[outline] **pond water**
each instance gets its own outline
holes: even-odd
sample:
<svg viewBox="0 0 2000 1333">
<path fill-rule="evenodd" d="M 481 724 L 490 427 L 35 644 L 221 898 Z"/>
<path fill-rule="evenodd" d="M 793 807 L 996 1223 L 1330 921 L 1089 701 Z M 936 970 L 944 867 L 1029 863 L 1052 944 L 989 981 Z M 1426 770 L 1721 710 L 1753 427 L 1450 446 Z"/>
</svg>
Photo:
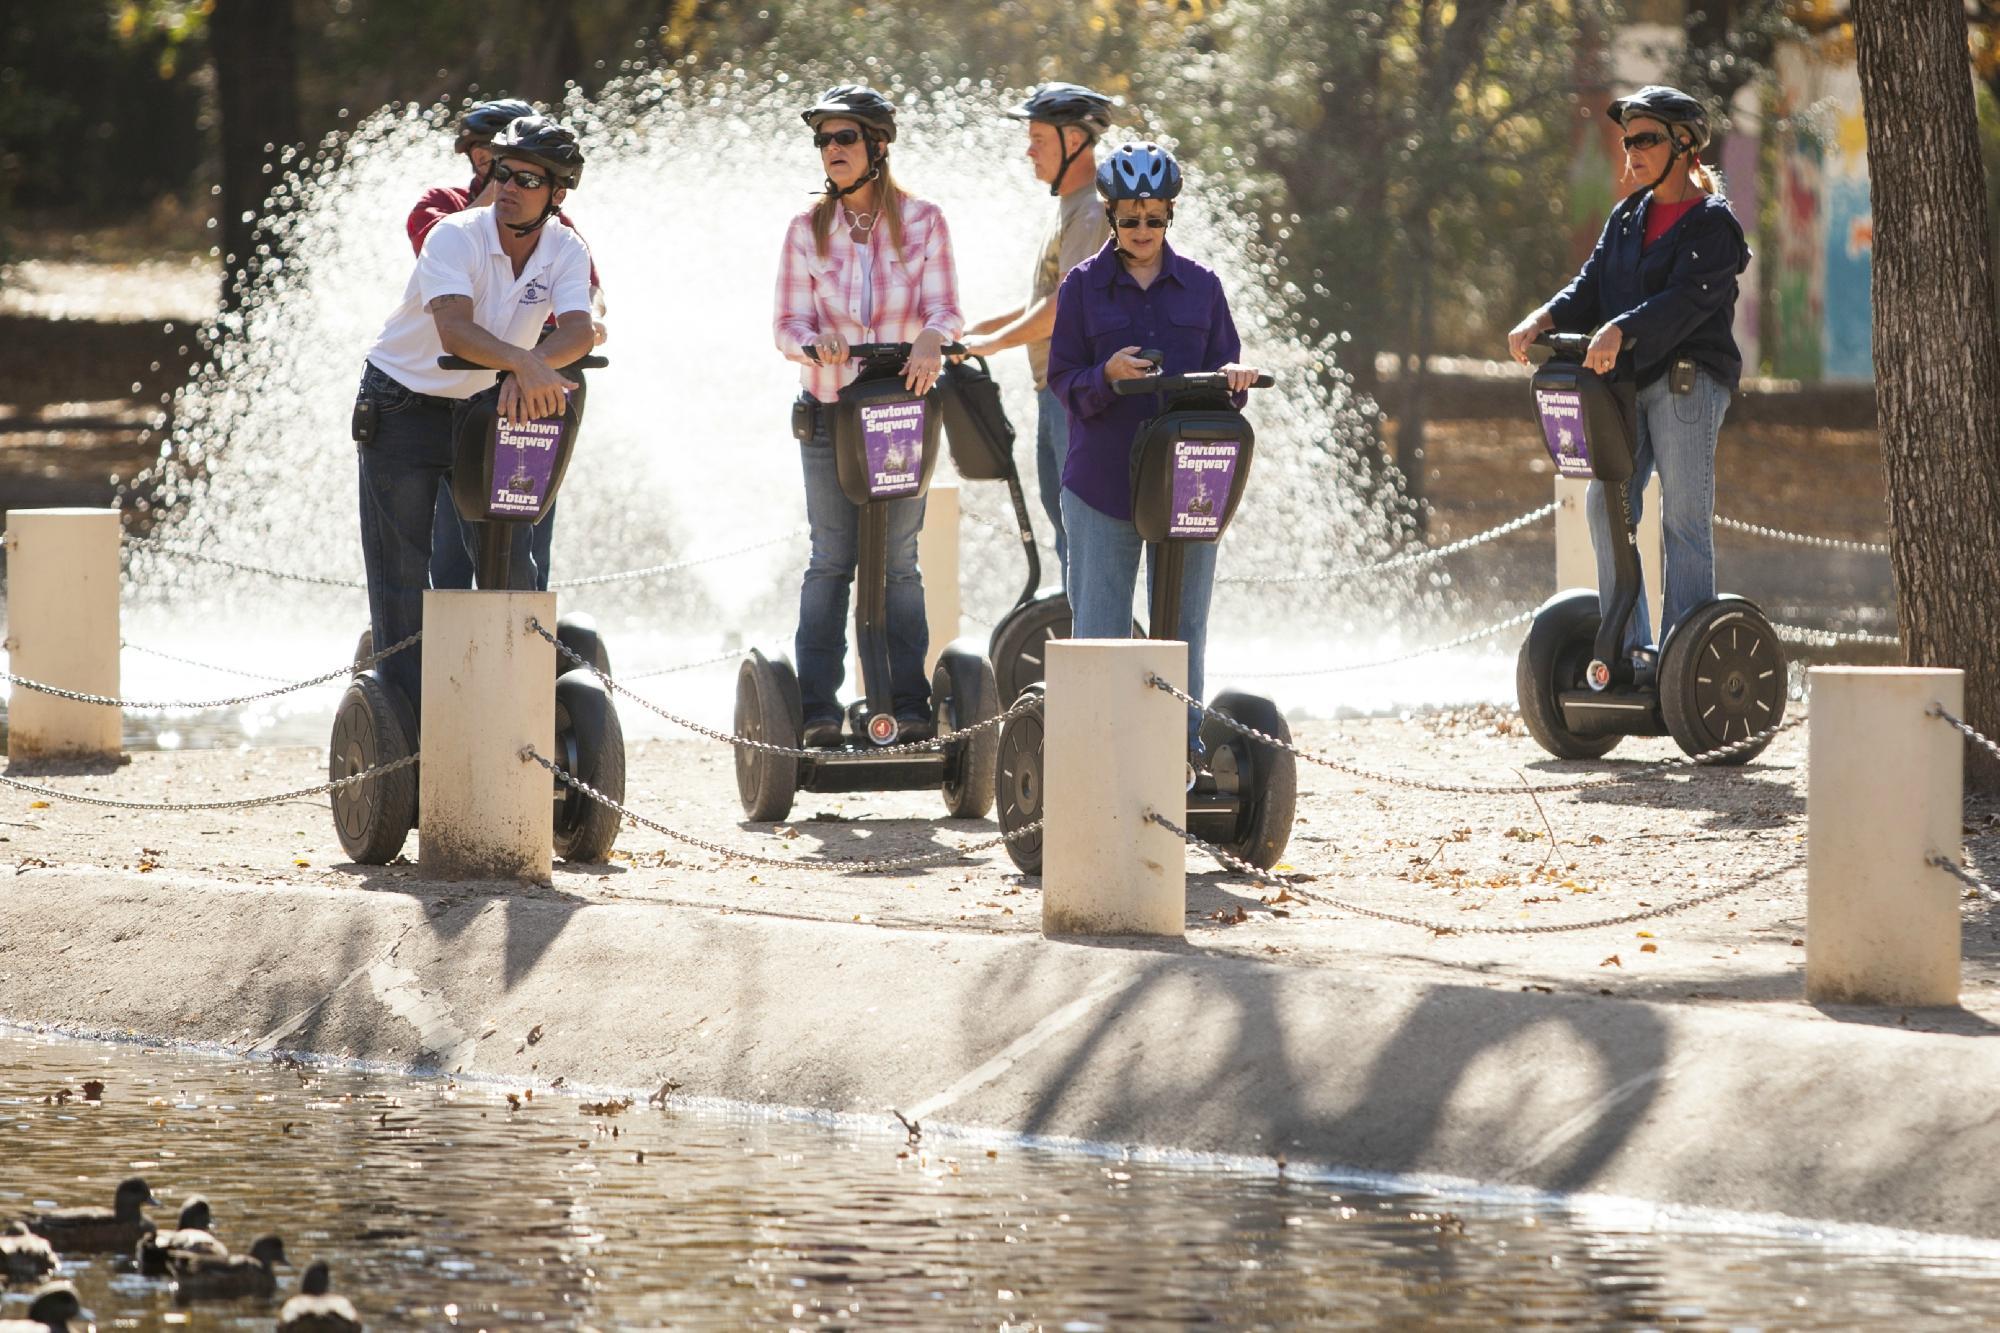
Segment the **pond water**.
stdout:
<svg viewBox="0 0 2000 1333">
<path fill-rule="evenodd" d="M 56 1040 L 0 1027 L 0 1219 L 56 1204 L 108 1204 L 118 1179 L 142 1173 L 160 1199 L 163 1225 L 191 1193 L 210 1199 L 219 1236 L 239 1250 L 265 1231 L 282 1235 L 295 1268 L 281 1270 L 281 1296 L 313 1257 L 331 1261 L 335 1284 L 376 1328 L 910 1327 L 929 1326 L 1083 1330 L 1148 1325 L 1482 1328 L 1529 1326 L 1739 1328 L 1959 1327 L 2000 1317 L 2000 1249 L 1976 1243 L 1663 1227 L 1652 1210 L 1557 1206 L 1365 1190 L 1260 1164 L 1170 1163 L 961 1137 L 910 1142 L 898 1126 L 834 1126 L 750 1111 L 594 1100 L 566 1093 L 165 1049 Z M 277 1302 L 249 1299 L 180 1308 L 170 1287 L 105 1256 L 77 1256 L 65 1266 L 100 1328 L 270 1327 Z M 0 1317 L 24 1315 L 24 1292 L 0 1301 Z M 101 1104 L 80 1100 L 84 1080 L 102 1081 Z"/>
</svg>

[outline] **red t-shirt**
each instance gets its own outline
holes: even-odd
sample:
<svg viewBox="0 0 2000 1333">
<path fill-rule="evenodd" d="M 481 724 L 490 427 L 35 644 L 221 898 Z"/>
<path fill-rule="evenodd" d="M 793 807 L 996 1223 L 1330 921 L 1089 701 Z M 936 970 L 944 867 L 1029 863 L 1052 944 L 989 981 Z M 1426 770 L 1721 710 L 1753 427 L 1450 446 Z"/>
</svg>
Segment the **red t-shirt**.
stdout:
<svg viewBox="0 0 2000 1333">
<path fill-rule="evenodd" d="M 409 215 L 406 226 L 414 252 L 420 255 L 425 237 L 440 218 L 462 211 L 470 205 L 480 183 L 475 179 L 467 189 L 439 186 L 425 192 Z M 601 288 L 593 257 L 588 278 L 593 289 Z M 554 219 L 575 232 L 574 224 L 559 210 Z"/>
<path fill-rule="evenodd" d="M 1662 203 L 1656 199 L 1647 202 L 1647 216 L 1642 247 L 1649 247 L 1668 231 L 1673 225 L 1702 201 L 1703 196 L 1696 194 L 1677 203 Z"/>
</svg>

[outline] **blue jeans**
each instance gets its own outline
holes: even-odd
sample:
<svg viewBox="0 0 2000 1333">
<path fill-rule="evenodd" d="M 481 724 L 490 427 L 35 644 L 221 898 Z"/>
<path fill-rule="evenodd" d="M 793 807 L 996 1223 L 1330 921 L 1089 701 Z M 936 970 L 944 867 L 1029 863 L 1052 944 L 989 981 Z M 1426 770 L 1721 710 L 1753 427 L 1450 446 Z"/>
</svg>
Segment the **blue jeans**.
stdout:
<svg viewBox="0 0 2000 1333">
<path fill-rule="evenodd" d="M 429 582 L 436 504 L 441 482 L 449 480 L 453 458 L 453 400 L 415 393 L 370 364 L 364 372 L 357 396 L 373 401 L 377 414 L 373 442 L 357 446 L 361 540 L 374 642 L 379 650 L 398 642 L 422 628 L 422 599 Z M 377 668 L 383 680 L 403 693 L 414 714 L 421 711 L 421 642 L 385 660 Z M 519 587 L 530 587 L 534 578 L 528 532 L 516 526 L 509 574 Z"/>
<path fill-rule="evenodd" d="M 1694 608 L 1715 596 L 1715 565 L 1712 533 L 1717 437 L 1731 394 L 1705 370 L 1698 370 L 1692 392 L 1674 395 L 1665 375 L 1637 394 L 1635 469 L 1630 484 L 1633 524 L 1638 523 L 1648 482 L 1657 466 L 1661 480 L 1664 580 L 1663 619 L 1659 642 Z M 1587 506 L 1602 603 L 1607 609 L 1615 577 L 1610 516 L 1602 482 L 1593 482 L 1588 489 Z M 1642 571 L 1640 594 L 1625 636 L 1625 651 L 1654 645 Z"/>
<path fill-rule="evenodd" d="M 840 719 L 839 691 L 844 679 L 849 598 L 858 563 L 860 508 L 848 500 L 840 487 L 832 442 L 834 405 L 815 403 L 813 432 L 801 447 L 811 550 L 802 583 L 795 653 L 805 723 Z M 887 626 L 890 684 L 895 714 L 900 719 L 930 719 L 930 689 L 924 669 L 929 643 L 917 547 L 926 504 L 922 497 L 888 501 Z"/>
<path fill-rule="evenodd" d="M 474 583 L 473 533 L 460 520 L 447 483 L 440 484 L 437 500 L 430 569 L 431 587 L 441 589 L 470 589 Z M 535 571 L 535 591 L 547 591 L 550 578 L 550 554 L 555 508 L 552 503 L 544 518 L 535 525 L 531 548 Z"/>
<path fill-rule="evenodd" d="M 1062 508 L 1062 476 L 1068 450 L 1067 414 L 1059 397 L 1045 385 L 1037 391 L 1038 416 L 1036 461 L 1040 496 L 1043 507 L 1053 527 L 1060 583 L 1066 590 L 1068 585 L 1067 559 L 1068 547 Z"/>
<path fill-rule="evenodd" d="M 1143 543 L 1131 521 L 1106 516 L 1074 493 L 1064 489 L 1061 504 L 1070 543 L 1069 586 L 1074 638 L 1130 638 L 1134 595 Z M 1208 613 L 1214 583 L 1217 543 L 1189 541 L 1186 545 L 1179 632 L 1188 649 L 1188 694 L 1203 699 L 1204 660 Z M 1149 597 L 1157 562 L 1157 548 L 1146 548 Z M 1190 746 L 1195 743 L 1201 715 L 1190 708 L 1188 726 Z"/>
</svg>

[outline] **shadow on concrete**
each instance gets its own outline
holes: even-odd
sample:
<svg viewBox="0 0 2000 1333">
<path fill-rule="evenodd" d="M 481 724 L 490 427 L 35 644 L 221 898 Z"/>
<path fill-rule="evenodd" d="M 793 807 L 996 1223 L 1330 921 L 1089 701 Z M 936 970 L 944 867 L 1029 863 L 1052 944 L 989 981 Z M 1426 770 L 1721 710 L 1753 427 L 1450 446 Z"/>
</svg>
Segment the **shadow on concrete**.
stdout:
<svg viewBox="0 0 2000 1333">
<path fill-rule="evenodd" d="M 498 903 L 505 914 L 502 984 L 509 990 L 528 974 L 578 911 L 590 904 L 587 898 L 560 888 L 512 881 L 473 880 L 446 881 L 423 878 L 419 866 L 369 866 L 347 863 L 332 867 L 361 891 L 404 894 L 423 905 L 431 932 L 443 941 L 454 940 L 482 915 L 481 911 L 459 912 L 452 909 L 471 903 Z"/>
<path fill-rule="evenodd" d="M 940 853 L 997 836 L 999 829 L 993 820 L 901 818 L 817 818 L 807 817 L 774 824 L 739 821 L 736 826 L 748 836 L 739 849 L 758 855 L 791 858 L 816 868 L 848 861 L 892 860 Z M 928 867 L 913 867 L 913 871 L 950 868 L 954 863 L 947 861 Z M 796 836 L 772 835 L 780 828 L 794 829 Z"/>
</svg>

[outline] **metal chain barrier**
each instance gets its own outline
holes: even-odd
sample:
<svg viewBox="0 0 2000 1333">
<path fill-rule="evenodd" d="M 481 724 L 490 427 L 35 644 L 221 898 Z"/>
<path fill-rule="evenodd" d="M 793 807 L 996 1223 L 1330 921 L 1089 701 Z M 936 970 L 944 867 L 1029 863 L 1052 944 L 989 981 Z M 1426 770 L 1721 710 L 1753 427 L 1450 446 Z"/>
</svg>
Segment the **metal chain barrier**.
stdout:
<svg viewBox="0 0 2000 1333">
<path fill-rule="evenodd" d="M 1398 656 L 1369 661 L 1295 670 L 1237 670 L 1221 669 L 1214 673 L 1221 677 L 1263 679 L 1298 678 L 1364 670 L 1401 663 L 1447 651 L 1485 639 L 1532 620 L 1537 612 L 1531 609 L 1499 622 L 1448 641 L 1432 645 Z"/>
<path fill-rule="evenodd" d="M 1823 646 L 1836 646 L 1842 643 L 1854 643 L 1896 645 L 1901 642 L 1899 635 L 1885 635 L 1862 631 L 1833 631 L 1786 624 L 1773 623 L 1772 628 L 1782 637 L 1792 641 Z"/>
<path fill-rule="evenodd" d="M 414 754 L 318 786 L 261 797 L 207 802 L 137 802 L 87 796 L 39 786 L 0 776 L 0 785 L 32 794 L 41 798 L 116 809 L 147 811 L 199 811 L 255 808 L 333 792 L 349 786 L 380 777 L 417 763 L 421 755 Z"/>
<path fill-rule="evenodd" d="M 559 654 L 576 666 L 587 669 L 610 689 L 630 699 L 664 719 L 702 736 L 735 746 L 793 758 L 822 758 L 828 751 L 776 745 L 712 728 L 671 712 L 624 687 L 560 641 L 535 618 L 530 616 L 526 626 L 555 646 Z M 1033 705 L 1033 696 L 1024 695 L 1003 712 L 988 720 L 958 729 L 947 736 L 869 750 L 872 755 L 894 755 L 936 751 L 988 728 L 997 728 L 1018 713 Z"/>
<path fill-rule="evenodd" d="M 1674 769 L 1708 766 L 1763 743 L 1805 722 L 1803 716 L 1795 717 L 1735 742 L 1692 756 L 1676 757 L 1647 764 L 1621 773 L 1564 783 L 1538 784 L 1456 784 L 1409 778 L 1366 769 L 1306 750 L 1262 732 L 1202 703 L 1152 672 L 1145 682 L 1241 734 L 1290 753 L 1297 758 L 1353 776 L 1387 785 L 1441 793 L 1484 795 L 1533 795 L 1582 791 L 1647 779 Z"/>
<path fill-rule="evenodd" d="M 1 671 L 0 680 L 48 695 L 73 701 L 140 712 L 161 711 L 197 711 L 228 707 L 280 696 L 345 677 L 366 669 L 418 642 L 422 636 L 420 630 L 396 644 L 316 677 L 267 690 L 223 699 L 199 701 L 153 701 L 131 700 L 70 690 Z"/>
<path fill-rule="evenodd" d="M 619 679 L 629 681 L 652 678 L 727 662 L 740 660 L 745 654 L 744 649 L 733 649 L 705 658 L 672 666 L 648 669 L 644 671 L 621 673 Z"/>
<path fill-rule="evenodd" d="M 1982 746 L 1996 759 L 2000 759 L 2000 744 L 1987 737 L 1940 705 L 1935 703 L 1926 711 L 1929 715 L 1939 717 L 1958 730 L 1968 739 Z"/>
<path fill-rule="evenodd" d="M 1975 892 L 1979 897 L 1988 902 L 2000 902 L 2000 893 L 1975 876 L 1955 860 L 1937 853 L 1931 853 L 1926 858 L 1928 864 L 1943 870 Z"/>
<path fill-rule="evenodd" d="M 1355 565 L 1340 569 L 1306 574 L 1221 576 L 1217 583 L 1259 585 L 1287 585 L 1321 582 L 1334 579 L 1422 566 L 1495 540 L 1531 525 L 1555 513 L 1557 505 L 1550 502 L 1496 527 L 1444 546 L 1406 553 L 1380 561 Z"/>
<path fill-rule="evenodd" d="M 1793 532 L 1737 520 L 1716 514 L 1713 521 L 1717 526 L 1764 538 L 1825 549 L 1843 550 L 1874 554 L 1888 554 L 1890 547 L 1886 544 L 1833 538 Z"/>
<path fill-rule="evenodd" d="M 1313 900 L 1354 914 L 1427 930 L 1434 934 L 1534 935 L 1576 932 L 1624 925 L 1680 913 L 1745 891 L 1777 875 L 1797 868 L 1805 860 L 1802 854 L 1782 865 L 1758 872 L 1748 879 L 1668 904 L 1611 917 L 1582 922 L 1521 926 L 1494 926 L 1444 922 L 1374 909 L 1314 890 Z M 1182 838 L 1189 845 L 1201 848 L 1226 866 L 1264 881 L 1288 882 L 1288 877 L 1260 870 L 1223 849 L 1209 843 L 1150 809 L 1146 818 Z"/>
<path fill-rule="evenodd" d="M 578 779 L 529 746 L 520 751 L 521 761 L 538 763 L 566 785 L 641 826 L 679 842 L 729 858 L 791 870 L 884 871 L 943 864 L 1004 845 L 1009 841 L 1038 832 L 1043 825 L 1040 820 L 995 838 L 936 853 L 890 859 L 832 858 L 819 862 L 774 857 L 748 852 L 671 829 L 639 814 Z"/>
<path fill-rule="evenodd" d="M 123 649 L 181 664 L 251 679 L 285 683 L 289 677 L 249 671 L 239 668 L 192 659 L 121 639 L 120 645 Z"/>
<path fill-rule="evenodd" d="M 154 538 L 129 536 L 125 539 L 129 544 L 198 563 L 214 565 L 241 572 L 256 574 L 280 580 L 354 590 L 365 590 L 366 582 L 333 578 L 284 570 L 212 555 Z"/>
<path fill-rule="evenodd" d="M 703 556 L 686 558 L 649 566 L 577 578 L 552 580 L 549 585 L 550 591 L 631 581 L 668 574 L 789 543 L 809 530 L 802 525 L 777 536 L 728 550 Z"/>
</svg>

